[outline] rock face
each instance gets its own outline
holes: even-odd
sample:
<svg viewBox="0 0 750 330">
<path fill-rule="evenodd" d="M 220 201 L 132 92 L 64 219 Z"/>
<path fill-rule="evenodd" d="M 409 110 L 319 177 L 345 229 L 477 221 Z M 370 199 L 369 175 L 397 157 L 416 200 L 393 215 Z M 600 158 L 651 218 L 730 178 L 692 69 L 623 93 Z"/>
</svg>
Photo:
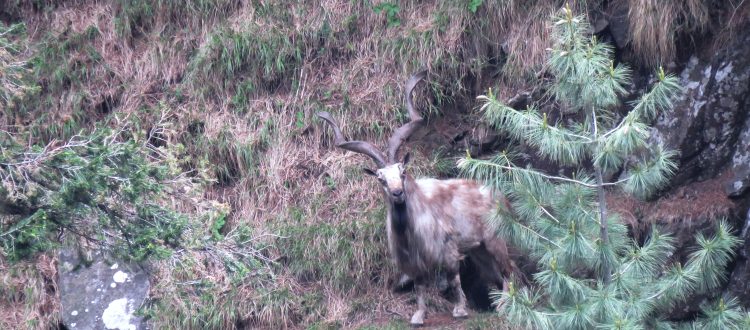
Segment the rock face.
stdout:
<svg viewBox="0 0 750 330">
<path fill-rule="evenodd" d="M 730 221 L 738 231 L 743 242 L 738 251 L 729 276 L 726 291 L 730 296 L 738 298 L 744 306 L 750 306 L 750 212 L 748 208 L 750 195 L 750 57 L 750 34 L 736 38 L 724 50 L 707 61 L 692 55 L 680 75 L 681 85 L 685 87 L 684 94 L 676 104 L 673 112 L 660 117 L 652 135 L 657 141 L 681 152 L 678 172 L 672 180 L 675 186 L 682 186 L 695 181 L 721 181 L 724 196 L 731 197 L 735 204 L 730 212 L 717 212 L 730 215 Z M 691 225 L 679 224 L 680 230 L 706 231 L 692 226 L 693 221 L 685 221 Z M 717 217 L 709 217 L 702 220 L 712 222 Z M 686 236 L 680 243 L 689 242 L 690 238 Z M 685 305 L 685 311 L 695 309 Z M 706 191 L 698 191 L 702 197 Z"/>
<path fill-rule="evenodd" d="M 116 329 L 125 330 L 148 329 L 146 325 L 141 318 L 134 315 L 135 311 L 144 301 L 148 293 L 149 283 L 147 275 L 139 267 L 121 263 L 107 264 L 101 254 L 95 254 L 93 263 L 88 267 L 83 265 L 76 251 L 63 249 L 59 256 L 60 268 L 59 283 L 62 308 L 62 322 L 69 329 Z"/>
<path fill-rule="evenodd" d="M 746 99 L 744 111 L 747 117 L 744 124 L 744 127 L 740 135 L 736 150 L 732 159 L 732 165 L 733 179 L 727 183 L 725 189 L 728 195 L 732 197 L 737 197 L 743 195 L 750 187 L 750 115 L 746 114 L 750 111 L 750 101 Z"/>
<path fill-rule="evenodd" d="M 724 50 L 709 60 L 703 60 L 693 55 L 680 75 L 681 84 L 686 87 L 682 98 L 677 102 L 673 112 L 664 115 L 659 119 L 653 136 L 670 148 L 681 150 L 681 156 L 678 173 L 672 181 L 678 183 L 697 181 L 715 177 L 728 169 L 733 171 L 731 182 L 726 182 L 726 193 L 732 196 L 740 196 L 748 188 L 750 176 L 750 118 L 748 114 L 748 104 L 750 91 L 750 34 L 738 38 Z"/>
</svg>

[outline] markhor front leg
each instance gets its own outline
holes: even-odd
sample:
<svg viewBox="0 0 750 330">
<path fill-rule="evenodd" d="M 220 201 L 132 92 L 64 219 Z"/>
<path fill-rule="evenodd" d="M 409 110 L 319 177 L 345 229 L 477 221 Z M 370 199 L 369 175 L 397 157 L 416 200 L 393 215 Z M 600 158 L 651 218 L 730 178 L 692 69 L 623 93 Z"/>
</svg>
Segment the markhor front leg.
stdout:
<svg viewBox="0 0 750 330">
<path fill-rule="evenodd" d="M 425 287 L 424 283 L 416 283 L 415 288 L 416 286 L 417 302 L 417 310 L 412 317 L 410 322 L 412 326 L 420 326 L 424 324 L 424 320 L 426 313 L 426 305 L 424 296 L 425 292 Z"/>
</svg>

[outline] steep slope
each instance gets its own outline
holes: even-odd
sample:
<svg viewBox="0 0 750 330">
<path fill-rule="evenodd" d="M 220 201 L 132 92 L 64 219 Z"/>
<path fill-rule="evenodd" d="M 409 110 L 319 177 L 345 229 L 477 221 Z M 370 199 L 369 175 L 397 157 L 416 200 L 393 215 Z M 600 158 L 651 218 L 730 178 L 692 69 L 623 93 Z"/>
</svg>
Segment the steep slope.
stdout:
<svg viewBox="0 0 750 330">
<path fill-rule="evenodd" d="M 430 70 L 429 84 L 420 86 L 415 99 L 430 121 L 408 145 L 416 151 L 414 170 L 423 175 L 454 176 L 454 160 L 468 148 L 478 157 L 505 148 L 504 139 L 482 125 L 473 111 L 476 96 L 490 87 L 505 99 L 529 94 L 525 103 L 543 98 L 543 67 L 547 37 L 546 20 L 563 2 L 546 0 L 528 2 L 378 1 L 264 1 L 190 0 L 186 1 L 12 0 L 0 3 L 0 21 L 6 26 L 23 23 L 29 44 L 11 55 L 16 59 L 28 61 L 32 80 L 39 87 L 14 103 L 3 104 L 1 124 L 20 141 L 42 146 L 54 141 L 65 141 L 98 125 L 114 127 L 126 123 L 152 146 L 168 149 L 175 164 L 187 176 L 206 183 L 195 188 L 190 198 L 174 198 L 164 203 L 203 222 L 223 237 L 247 231 L 260 240 L 272 280 L 207 254 L 179 255 L 178 259 L 155 261 L 151 297 L 146 313 L 158 327 L 296 327 L 313 324 L 350 327 L 407 315 L 412 306 L 408 296 L 391 293 L 389 288 L 396 275 L 386 253 L 383 216 L 376 185 L 360 173 L 368 159 L 332 148 L 330 136 L 313 114 L 324 109 L 340 119 L 345 135 L 383 145 L 393 128 L 405 118 L 401 95 L 404 79 L 422 66 Z M 708 1 L 669 2 L 669 8 L 656 11 L 627 10 L 655 5 L 653 1 L 632 0 L 625 6 L 604 1 L 582 1 L 576 8 L 591 15 L 600 36 L 619 45 L 619 58 L 640 65 L 644 73 L 639 79 L 645 82 L 655 63 L 671 63 L 674 73 L 691 64 L 684 52 L 709 61 L 742 31 L 750 6 L 715 5 Z M 57 323 L 56 270 L 53 253 L 46 253 L 26 262 L 11 263 L 0 253 L 1 292 L 23 292 L 0 298 L 0 327 L 45 328 Z M 748 206 L 746 193 L 718 216 L 738 216 Z M 725 160 L 702 174 L 700 179 L 716 179 L 729 164 Z M 750 131 L 738 118 L 732 134 Z M 433 299 L 434 308 L 448 311 L 444 300 Z M 742 114 L 740 102 L 730 110 Z M 674 182 L 675 190 L 689 179 Z M 16 218 L 5 217 L 3 226 Z"/>
</svg>

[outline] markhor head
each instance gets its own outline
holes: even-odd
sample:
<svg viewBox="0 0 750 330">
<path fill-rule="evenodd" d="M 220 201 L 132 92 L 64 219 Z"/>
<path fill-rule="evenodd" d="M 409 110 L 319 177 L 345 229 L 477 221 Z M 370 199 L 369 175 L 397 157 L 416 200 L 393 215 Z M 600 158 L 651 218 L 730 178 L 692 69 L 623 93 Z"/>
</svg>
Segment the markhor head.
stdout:
<svg viewBox="0 0 750 330">
<path fill-rule="evenodd" d="M 378 148 L 366 141 L 350 141 L 345 139 L 337 123 L 328 112 L 319 112 L 317 115 L 332 127 L 334 134 L 334 142 L 337 147 L 369 156 L 377 166 L 377 170 L 363 169 L 366 173 L 376 177 L 382 185 L 388 198 L 394 203 L 401 204 L 407 200 L 405 185 L 406 177 L 405 167 L 409 160 L 408 152 L 401 161 L 397 161 L 397 154 L 400 147 L 422 123 L 423 119 L 419 113 L 414 107 L 411 94 L 416 84 L 426 76 L 426 71 L 421 71 L 410 77 L 405 86 L 405 102 L 410 119 L 407 123 L 395 130 L 393 134 L 388 141 L 387 156 Z"/>
</svg>

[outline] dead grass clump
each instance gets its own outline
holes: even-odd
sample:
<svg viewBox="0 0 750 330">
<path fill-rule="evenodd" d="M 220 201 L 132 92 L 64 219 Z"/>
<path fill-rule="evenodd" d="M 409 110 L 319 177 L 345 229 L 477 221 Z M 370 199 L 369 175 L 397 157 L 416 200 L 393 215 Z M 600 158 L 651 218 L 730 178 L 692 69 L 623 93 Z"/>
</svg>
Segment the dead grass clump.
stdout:
<svg viewBox="0 0 750 330">
<path fill-rule="evenodd" d="M 288 315 L 298 310 L 294 296 L 288 295 L 289 289 L 279 282 L 273 282 L 271 275 L 264 266 L 250 268 L 238 261 L 233 253 L 242 253 L 237 250 L 224 250 L 220 245 L 205 251 L 187 251 L 173 256 L 168 262 L 157 264 L 158 271 L 154 276 L 155 280 L 150 295 L 150 301 L 146 309 L 146 314 L 157 328 L 204 329 L 236 329 L 242 320 L 253 319 L 255 315 L 259 315 L 260 324 L 274 327 L 291 325 L 294 320 L 299 320 L 299 316 Z"/>
<path fill-rule="evenodd" d="M 7 329 L 45 329 L 56 328 L 59 321 L 60 306 L 59 293 L 57 286 L 57 268 L 56 259 L 48 254 L 40 255 L 33 261 L 10 264 L 0 255 L 0 328 Z"/>
<path fill-rule="evenodd" d="M 630 24 L 630 32 L 632 36 L 632 45 L 633 49 L 645 63 L 650 66 L 664 65 L 674 58 L 675 52 L 675 39 L 676 28 L 675 24 L 678 17 L 682 11 L 682 1 L 633 0 L 630 3 L 628 15 Z"/>
<path fill-rule="evenodd" d="M 347 209 L 335 210 L 341 219 L 331 219 L 330 223 L 306 224 L 302 218 L 292 219 L 278 229 L 279 235 L 287 238 L 277 240 L 276 246 L 283 255 L 286 267 L 297 278 L 304 283 L 319 282 L 332 289 L 343 294 L 356 293 L 374 285 L 384 285 L 391 274 L 386 271 L 389 258 L 381 247 L 386 245 L 382 208 L 377 208 L 375 213 L 361 216 L 346 216 Z M 291 216 L 303 217 L 301 209 L 291 209 Z"/>
<path fill-rule="evenodd" d="M 131 0 L 119 1 L 115 9 L 114 23 L 119 34 L 129 41 L 147 34 L 155 30 L 160 29 L 157 33 L 173 34 L 184 28 L 198 28 L 206 21 L 211 21 L 219 17 L 223 17 L 239 8 L 239 2 L 227 0 L 187 0 L 181 1 L 159 0 L 153 1 Z"/>
<path fill-rule="evenodd" d="M 294 281 L 285 280 L 285 275 L 277 273 L 277 260 L 270 248 L 277 235 L 242 224 L 228 230 L 222 230 L 225 226 L 224 220 L 230 209 L 223 204 L 198 202 L 194 214 L 198 215 L 190 224 L 183 237 L 184 247 L 176 251 L 169 258 L 153 263 L 152 287 L 147 305 L 141 310 L 157 328 L 204 329 L 235 329 L 243 326 L 243 321 L 272 328 L 289 327 L 301 321 L 300 313 L 302 300 L 295 295 Z"/>
<path fill-rule="evenodd" d="M 21 24 L 6 25 L 0 21 L 0 108 L 4 109 L 15 107 L 17 102 L 21 101 L 29 94 L 33 93 L 36 89 L 35 84 L 31 82 L 30 75 L 31 72 L 27 57 L 27 42 L 25 26 Z M 13 115 L 9 113 L 2 114 L 8 116 Z"/>
<path fill-rule="evenodd" d="M 736 2 L 718 2 L 706 0 L 671 0 L 667 1 L 647 0 L 631 0 L 627 3 L 628 9 L 629 28 L 632 39 L 632 47 L 636 55 L 637 60 L 646 65 L 652 67 L 659 65 L 665 65 L 675 59 L 675 52 L 676 42 L 680 39 L 687 39 L 693 43 L 696 39 L 708 37 L 713 39 L 713 48 L 721 49 L 737 28 L 743 26 L 748 20 L 749 14 L 748 6 L 744 1 Z M 612 4 L 617 6 L 622 4 Z"/>
<path fill-rule="evenodd" d="M 503 70 L 506 77 L 520 81 L 533 80 L 538 72 L 542 67 L 547 57 L 547 48 L 549 48 L 549 29 L 547 23 L 554 12 L 559 9 L 555 3 L 551 2 L 540 1 L 529 8 L 512 8 L 506 9 L 514 15 L 508 15 L 509 19 L 503 22 L 505 26 L 503 48 L 507 57 Z"/>
<path fill-rule="evenodd" d="M 729 1 L 725 3 L 725 11 L 720 18 L 712 18 L 724 24 L 719 24 L 718 31 L 714 39 L 713 46 L 714 50 L 717 52 L 724 50 L 730 45 L 730 41 L 737 37 L 747 30 L 748 23 L 750 22 L 750 2 L 746 1 L 737 2 Z"/>
<path fill-rule="evenodd" d="M 225 92 L 234 92 L 233 98 L 234 106 L 242 111 L 249 106 L 247 102 L 258 95 L 273 92 L 280 88 L 288 90 L 291 83 L 291 76 L 297 69 L 301 62 L 302 45 L 295 40 L 296 34 L 272 28 L 251 25 L 239 31 L 219 30 L 207 36 L 207 42 L 200 48 L 199 53 L 191 62 L 189 77 L 193 83 L 192 87 L 198 89 L 199 93 L 208 97 L 214 96 L 223 97 Z"/>
<path fill-rule="evenodd" d="M 680 188 L 673 192 L 652 202 L 641 201 L 629 196 L 621 196 L 609 195 L 607 202 L 613 211 L 621 215 L 622 219 L 630 226 L 637 237 L 648 233 L 652 225 L 657 225 L 673 232 L 689 230 L 689 228 L 703 228 L 705 223 L 713 223 L 723 218 L 732 216 L 737 206 L 734 201 L 727 197 L 723 188 L 723 184 L 729 177 L 726 172 L 717 178 L 689 184 Z"/>
</svg>

